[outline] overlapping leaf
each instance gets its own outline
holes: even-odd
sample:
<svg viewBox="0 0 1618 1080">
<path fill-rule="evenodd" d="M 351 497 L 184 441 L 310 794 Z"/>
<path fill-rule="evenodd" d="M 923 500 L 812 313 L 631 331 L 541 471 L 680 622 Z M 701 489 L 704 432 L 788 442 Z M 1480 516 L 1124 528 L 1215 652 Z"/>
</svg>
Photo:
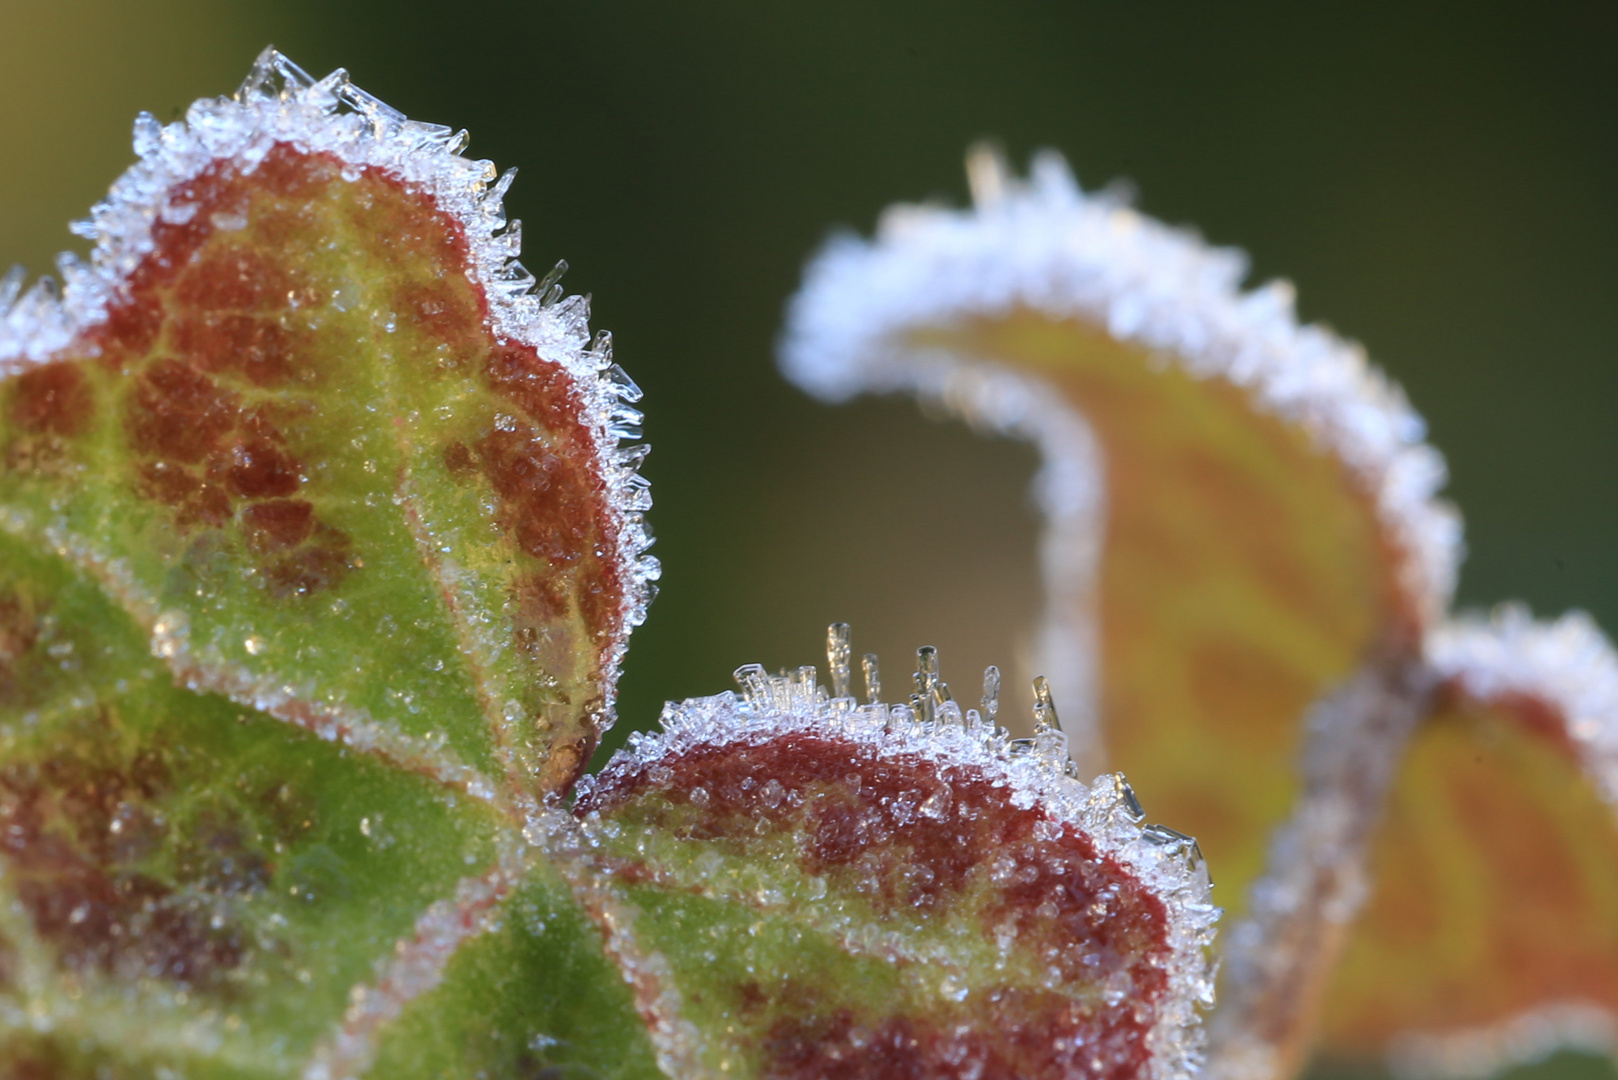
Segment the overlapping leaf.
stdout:
<svg viewBox="0 0 1618 1080">
<path fill-rule="evenodd" d="M 1326 1003 L 1323 1050 L 1352 1061 L 1387 1053 L 1408 1072 L 1466 1077 L 1535 1059 L 1562 1045 L 1609 1052 L 1618 1010 L 1618 826 L 1614 818 L 1618 722 L 1618 656 L 1583 615 L 1537 625 L 1521 609 L 1506 609 L 1489 622 L 1468 621 L 1448 626 L 1433 639 L 1433 662 L 1445 678 L 1439 709 L 1414 738 L 1371 855 L 1377 888 L 1354 932 Z"/>
</svg>

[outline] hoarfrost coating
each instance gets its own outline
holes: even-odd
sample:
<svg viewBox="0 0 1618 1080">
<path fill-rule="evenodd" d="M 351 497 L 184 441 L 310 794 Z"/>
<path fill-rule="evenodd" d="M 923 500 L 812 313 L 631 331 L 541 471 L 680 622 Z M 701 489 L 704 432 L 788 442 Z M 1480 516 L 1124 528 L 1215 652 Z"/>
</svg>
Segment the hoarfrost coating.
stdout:
<svg viewBox="0 0 1618 1080">
<path fill-rule="evenodd" d="M 816 681 L 813 667 L 774 676 L 751 664 L 736 672 L 743 694 L 727 693 L 666 705 L 660 733 L 631 733 L 627 745 L 599 777 L 583 777 L 578 790 L 580 802 L 588 805 L 598 787 L 613 785 L 615 776 L 655 768 L 692 751 L 738 744 L 759 745 L 801 734 L 847 740 L 885 759 L 923 759 L 943 770 L 965 770 L 1004 790 L 1011 807 L 1034 810 L 1091 838 L 1100 854 L 1114 858 L 1145 884 L 1164 906 L 1168 921 L 1168 988 L 1161 999 L 1165 1004 L 1148 1036 L 1153 1080 L 1186 1077 L 1201 1067 L 1204 1035 L 1199 1012 L 1213 1005 L 1214 975 L 1207 955 L 1221 910 L 1212 903 L 1207 868 L 1193 838 L 1146 822 L 1138 801 L 1121 775 L 1105 774 L 1086 785 L 1077 779 L 1059 728 L 1043 725 L 1036 739 L 1013 740 L 1007 730 L 948 700 L 933 717 L 919 714 L 908 704 L 859 703 L 849 696 L 831 697 Z"/>
<path fill-rule="evenodd" d="M 1081 417 L 1055 403 L 1037 380 L 970 358 L 905 348 L 906 331 L 1026 308 L 1057 319 L 1079 318 L 1180 367 L 1195 378 L 1221 378 L 1243 389 L 1255 408 L 1304 427 L 1319 448 L 1339 458 L 1373 502 L 1382 526 L 1403 556 L 1399 582 L 1430 625 L 1449 603 L 1462 550 L 1459 517 L 1436 496 L 1447 476 L 1442 457 L 1423 441 L 1427 430 L 1398 387 L 1368 362 L 1362 349 L 1317 326 L 1298 324 L 1290 285 L 1279 281 L 1243 293 L 1246 257 L 1144 216 L 1108 192 L 1086 194 L 1054 151 L 1036 154 L 1027 181 L 1011 177 L 995 154 L 980 150 L 969 163 L 975 206 L 967 211 L 899 204 L 885 211 L 873 241 L 842 233 L 832 239 L 807 268 L 804 287 L 791 302 L 779 355 L 786 376 L 822 399 L 842 400 L 861 392 L 908 390 L 943 401 L 977 424 L 1037 441 L 1046 460 L 1038 491 L 1055 530 L 1078 533 L 1076 517 L 1091 509 L 1082 550 L 1098 551 L 1102 500 L 1092 444 Z"/>
<path fill-rule="evenodd" d="M 96 242 L 88 262 L 66 253 L 57 260 L 62 287 L 46 277 L 24 292 L 21 267 L 0 278 L 0 378 L 13 374 L 67 346 L 80 331 L 102 322 L 125 289 L 128 276 L 153 249 L 152 227 L 161 215 L 184 215 L 188 208 L 168 203 L 171 191 L 222 159 L 233 160 L 250 171 L 279 143 L 333 156 L 355 168 L 377 168 L 432 197 L 463 228 L 471 250 L 470 278 L 487 297 L 491 328 L 497 336 L 526 344 L 565 370 L 586 405 L 583 420 L 592 435 L 601 474 L 608 486 L 624 590 L 620 631 L 603 665 L 608 720 L 630 628 L 642 623 L 660 571 L 642 513 L 652 505 L 647 482 L 637 473 L 647 447 L 633 443 L 641 437 L 640 389 L 612 359 L 611 336 L 604 331 L 590 338 L 586 297 L 565 295 L 557 281 L 564 264 L 539 281 L 519 263 L 521 222 L 507 220 L 502 201 L 516 171 L 498 175 L 492 162 L 464 158 L 466 132 L 414 121 L 352 84 L 342 68 L 317 81 L 273 48 L 266 48 L 234 97 L 198 100 L 182 121 L 163 125 L 144 112 L 135 122 L 133 146 L 139 159 L 72 231 Z"/>
</svg>

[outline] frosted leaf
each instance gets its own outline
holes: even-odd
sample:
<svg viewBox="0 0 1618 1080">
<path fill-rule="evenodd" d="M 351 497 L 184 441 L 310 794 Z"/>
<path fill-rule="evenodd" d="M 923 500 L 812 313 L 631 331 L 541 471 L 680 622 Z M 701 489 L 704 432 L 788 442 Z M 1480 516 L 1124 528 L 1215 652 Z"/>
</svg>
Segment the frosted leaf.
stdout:
<svg viewBox="0 0 1618 1080">
<path fill-rule="evenodd" d="M 90 260 L 58 259 L 60 281 L 0 280 L 0 1075 L 248 1075 L 283 1078 L 516 1076 L 582 1067 L 622 1076 L 655 1076 L 657 1056 L 621 974 L 552 863 L 563 855 L 524 836 L 543 799 L 568 790 L 607 724 L 629 629 L 640 622 L 659 568 L 646 554 L 644 449 L 618 445 L 628 384 L 577 298 L 531 296 L 500 201 L 511 180 L 458 156 L 465 136 L 408 120 L 337 72 L 318 81 L 267 49 L 235 97 L 198 101 L 169 126 L 143 115 L 134 127 L 137 162 L 74 232 L 96 240 Z"/>
<path fill-rule="evenodd" d="M 1618 1021 L 1618 783 L 1618 653 L 1587 616 L 1577 612 L 1544 624 L 1513 604 L 1485 618 L 1467 617 L 1443 625 L 1431 637 L 1428 653 L 1441 685 L 1433 716 L 1414 734 L 1371 856 L 1376 885 L 1326 997 L 1322 1050 L 1335 1058 L 1363 1061 L 1385 1056 L 1404 1076 L 1473 1077 L 1492 1075 L 1567 1047 L 1610 1054 Z"/>
<path fill-rule="evenodd" d="M 751 664 L 736 672 L 741 692 L 668 705 L 661 733 L 636 739 L 597 776 L 582 781 L 575 809 L 593 860 L 612 868 L 611 893 L 635 910 L 634 938 L 661 956 L 660 987 L 689 1027 L 671 1052 L 708 1070 L 746 1076 L 1129 1077 L 1183 1078 L 1200 1062 L 1199 1012 L 1212 1001 L 1207 951 L 1215 918 L 1206 871 L 1193 840 L 1120 810 L 1126 785 L 1111 776 L 1086 786 L 1068 775 L 1066 757 L 1010 753 L 1004 731 L 925 717 L 925 709 L 853 702 L 816 691 L 811 669 L 773 675 Z M 942 693 L 935 651 L 921 650 L 916 695 Z M 834 670 L 847 667 L 847 627 L 833 626 L 827 643 Z"/>
<path fill-rule="evenodd" d="M 1221 1008 L 1212 1028 L 1214 1073 L 1248 1077 L 1286 1075 L 1305 1054 L 1312 996 L 1296 990 L 1323 977 L 1338 926 L 1365 892 L 1356 871 L 1407 734 L 1424 717 L 1435 680 L 1422 661 L 1423 636 L 1447 608 L 1460 548 L 1459 518 L 1435 496 L 1446 474 L 1418 416 L 1357 346 L 1295 318 L 1291 286 L 1279 283 L 1244 292 L 1245 257 L 1148 218 L 1111 193 L 1084 193 L 1057 154 L 1037 154 L 1026 178 L 1014 176 L 992 150 L 970 155 L 971 209 L 900 205 L 884 212 L 873 240 L 837 237 L 814 259 L 791 306 L 780 359 L 788 378 L 827 401 L 865 392 L 909 392 L 976 425 L 1034 441 L 1044 460 L 1034 487 L 1047 519 L 1041 546 L 1045 596 L 1035 663 L 1064 687 L 1063 730 L 1042 735 L 1053 749 L 1065 737 L 1081 770 L 1123 769 L 1155 809 L 1199 835 L 1236 916 L 1226 940 Z"/>
<path fill-rule="evenodd" d="M 508 791 L 566 789 L 608 724 L 629 629 L 642 622 L 657 564 L 646 556 L 649 486 L 634 470 L 645 450 L 618 444 L 640 431 L 606 338 L 591 339 L 581 302 L 557 301 L 556 272 L 539 284 L 516 262 L 501 203 L 514 175 L 458 156 L 458 139 L 407 120 L 336 72 L 319 81 L 268 49 L 235 97 L 197 101 L 179 124 L 137 123 L 138 162 L 116 183 L 84 229 L 98 238 L 89 262 L 62 261 L 63 293 L 43 281 L 21 297 L 8 277 L 0 343 L 9 466 L 0 480 L 11 533 L 60 548 L 111 578 L 138 621 L 175 608 L 189 614 L 189 638 L 164 638 L 164 656 L 185 679 L 291 715 L 304 697 L 348 716 L 347 726 L 397 727 L 416 738 L 438 730 L 467 767 L 509 775 Z M 421 654 L 460 655 L 451 677 L 417 663 Z M 360 648 L 351 656 L 329 646 L 347 634 Z M 109 433 L 117 461 L 94 457 Z M 516 723 L 500 707 L 513 698 L 523 703 Z"/>
</svg>

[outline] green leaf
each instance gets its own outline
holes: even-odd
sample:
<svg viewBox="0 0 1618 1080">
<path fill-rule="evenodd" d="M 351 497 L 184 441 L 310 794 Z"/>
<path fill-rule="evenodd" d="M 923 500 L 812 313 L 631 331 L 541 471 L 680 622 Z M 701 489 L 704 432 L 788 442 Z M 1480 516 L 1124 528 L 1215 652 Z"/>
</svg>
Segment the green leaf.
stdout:
<svg viewBox="0 0 1618 1080">
<path fill-rule="evenodd" d="M 418 913 L 495 855 L 501 823 L 488 805 L 215 695 L 178 688 L 147 646 L 146 635 L 97 586 L 59 559 L 0 535 L 0 609 L 5 643 L 0 696 L 0 826 L 5 864 L 5 1006 L 6 1026 L 50 1033 L 59 1046 L 100 1043 L 127 1061 L 186 1061 L 184 1069 L 271 1076 L 292 1074 L 346 1006 L 351 987 L 370 978 L 374 962 L 412 932 Z"/>
</svg>

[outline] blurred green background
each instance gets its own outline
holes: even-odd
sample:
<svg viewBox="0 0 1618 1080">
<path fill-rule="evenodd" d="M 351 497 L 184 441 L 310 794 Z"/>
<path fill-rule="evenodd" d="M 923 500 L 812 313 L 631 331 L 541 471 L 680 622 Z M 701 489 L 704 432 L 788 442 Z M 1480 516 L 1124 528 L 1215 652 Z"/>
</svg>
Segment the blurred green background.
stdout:
<svg viewBox="0 0 1618 1080">
<path fill-rule="evenodd" d="M 947 676 L 971 686 L 982 663 L 1012 664 L 1037 607 L 1029 449 L 924 420 L 907 401 L 824 409 L 785 385 L 773 368 L 772 345 L 804 260 L 835 225 L 868 228 L 892 200 L 963 199 L 962 149 L 978 137 L 997 137 L 1019 163 L 1041 145 L 1062 149 L 1087 187 L 1126 177 L 1148 212 L 1250 252 L 1258 279 L 1284 275 L 1298 283 L 1302 313 L 1363 341 L 1429 420 L 1469 527 L 1461 601 L 1474 607 L 1517 596 L 1545 615 L 1578 605 L 1618 630 L 1618 167 L 1618 5 L 1352 3 L 1209 5 L 1010 0 L 974 5 L 901 0 L 796 4 L 724 2 L 388 3 L 0 0 L 0 260 L 47 271 L 53 252 L 76 243 L 65 231 L 130 160 L 129 123 L 140 108 L 171 120 L 194 98 L 233 90 L 261 45 L 273 42 L 316 75 L 342 64 L 368 89 L 417 118 L 471 128 L 474 151 L 522 172 L 507 204 L 524 221 L 530 270 L 569 260 L 568 290 L 594 293 L 596 324 L 613 330 L 620 360 L 644 388 L 663 593 L 632 645 L 616 734 L 653 722 L 661 700 L 720 690 L 743 661 L 777 666 L 818 660 L 827 621 L 852 620 L 859 650 L 878 649 L 898 675 L 917 644 L 939 644 Z"/>
</svg>

